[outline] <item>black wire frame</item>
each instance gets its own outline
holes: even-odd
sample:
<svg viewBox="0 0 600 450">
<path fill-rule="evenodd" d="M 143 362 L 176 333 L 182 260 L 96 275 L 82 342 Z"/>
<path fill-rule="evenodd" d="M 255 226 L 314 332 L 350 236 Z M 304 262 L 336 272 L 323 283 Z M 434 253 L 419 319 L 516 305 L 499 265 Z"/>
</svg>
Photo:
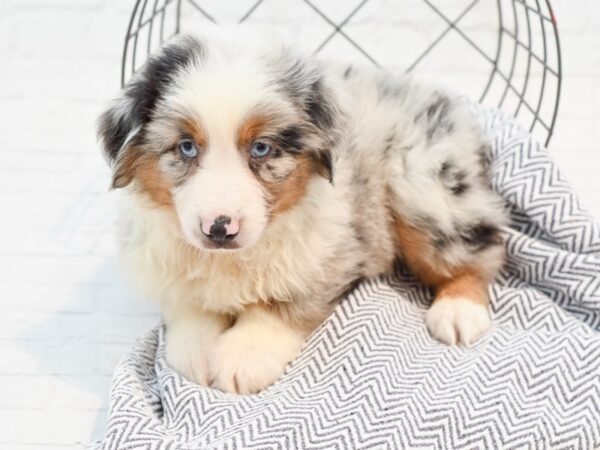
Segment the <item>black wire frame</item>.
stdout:
<svg viewBox="0 0 600 450">
<path fill-rule="evenodd" d="M 529 125 L 530 132 L 538 125 L 542 128 L 546 146 L 550 142 L 556 123 L 562 86 L 562 61 L 558 28 L 554 13 L 549 0 L 495 0 L 498 14 L 496 53 L 490 56 L 460 28 L 459 23 L 481 0 L 472 0 L 454 20 L 446 16 L 435 4 L 434 0 L 422 0 L 426 5 L 445 22 L 446 27 L 407 68 L 407 72 L 414 70 L 450 32 L 456 33 L 493 66 L 479 100 L 482 103 L 489 103 L 492 86 L 496 80 L 504 84 L 499 100 L 493 105 L 502 109 L 509 93 L 517 98 L 517 105 L 512 115 L 518 117 L 522 107 L 533 116 Z M 142 50 L 145 58 L 152 53 L 152 38 L 156 33 L 159 44 L 181 32 L 182 3 L 186 3 L 212 23 L 218 22 L 201 4 L 201 0 L 137 0 L 131 14 L 123 48 L 121 72 L 121 86 L 125 85 L 128 77 L 134 74 L 138 66 L 138 51 Z M 375 66 L 383 66 L 345 31 L 344 26 L 371 0 L 361 0 L 341 22 L 334 21 L 310 0 L 302 0 L 333 29 L 314 51 L 318 53 L 338 34 Z M 537 61 L 543 68 L 537 101 L 529 102 L 525 96 L 531 91 L 531 75 L 532 61 Z M 519 48 L 528 54 L 522 86 L 516 86 L 515 73 Z M 500 59 L 505 38 L 512 40 L 510 66 L 507 73 L 501 66 Z M 168 10 L 173 10 L 175 19 L 174 30 L 169 35 L 165 35 L 165 24 Z M 244 23 L 265 0 L 256 0 L 238 21 Z M 542 106 L 546 95 L 554 95 L 550 113 L 543 117 Z M 542 54 L 535 53 L 532 45 L 534 37 L 542 41 Z M 538 20 L 541 36 L 532 36 L 532 22 Z M 556 87 L 551 93 L 547 92 L 549 76 L 556 79 Z M 140 48 L 139 37 L 147 29 L 145 48 Z M 519 17 L 525 17 L 526 31 L 524 35 L 519 27 Z M 511 14 L 515 30 L 511 30 L 504 16 Z M 556 58 L 553 68 L 549 59 L 553 50 Z"/>
</svg>

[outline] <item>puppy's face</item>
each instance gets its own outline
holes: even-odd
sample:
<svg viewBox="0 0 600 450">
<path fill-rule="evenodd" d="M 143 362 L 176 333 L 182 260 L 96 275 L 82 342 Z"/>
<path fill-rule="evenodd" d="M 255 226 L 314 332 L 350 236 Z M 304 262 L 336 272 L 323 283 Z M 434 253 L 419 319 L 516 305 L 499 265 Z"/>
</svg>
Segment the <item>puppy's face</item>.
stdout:
<svg viewBox="0 0 600 450">
<path fill-rule="evenodd" d="M 181 38 L 151 59 L 124 91 L 122 96 L 100 119 L 100 134 L 106 153 L 114 168 L 113 186 L 119 188 L 131 184 L 155 205 L 171 211 L 187 241 L 199 249 L 235 250 L 250 246 L 258 240 L 271 222 L 297 204 L 303 198 L 308 183 L 315 177 L 332 178 L 332 143 L 335 139 L 339 112 L 318 68 L 292 55 L 286 49 L 245 48 L 237 43 L 203 43 L 191 38 Z"/>
</svg>

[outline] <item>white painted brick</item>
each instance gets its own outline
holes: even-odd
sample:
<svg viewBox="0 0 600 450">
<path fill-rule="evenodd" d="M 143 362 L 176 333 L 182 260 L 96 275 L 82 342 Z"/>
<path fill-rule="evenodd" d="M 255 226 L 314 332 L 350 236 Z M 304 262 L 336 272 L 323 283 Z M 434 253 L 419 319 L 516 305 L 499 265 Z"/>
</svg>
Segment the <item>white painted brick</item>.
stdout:
<svg viewBox="0 0 600 450">
<path fill-rule="evenodd" d="M 68 173 L 72 171 L 80 165 L 84 159 L 88 157 L 88 154 L 77 154 L 70 152 L 42 151 L 38 151 L 31 149 L 26 152 L 9 151 L 9 147 L 4 147 L 0 149 L 2 153 L 2 164 L 0 167 L 0 171 L 10 173 L 21 171 L 25 171 L 35 173 L 40 173 L 55 172 Z M 13 137 L 14 141 L 21 138 Z"/>
<path fill-rule="evenodd" d="M 590 8 L 591 28 L 590 32 L 596 35 L 600 35 L 600 3 L 594 0 L 590 0 Z"/>
<path fill-rule="evenodd" d="M 11 341 L 0 341 L 0 354 L 2 354 L 0 361 L 0 373 L 2 376 L 13 375 L 39 375 L 39 368 L 36 356 L 33 352 L 29 352 L 28 349 L 37 349 L 41 347 L 39 343 L 18 341 L 16 338 Z"/>
<path fill-rule="evenodd" d="M 59 334 L 59 329 L 57 321 L 49 321 L 46 314 L 36 312 L 18 313 L 13 313 L 5 311 L 3 314 L 4 322 L 2 327 L 0 327 L 0 340 L 18 339 L 21 341 L 29 340 L 46 342 L 57 338 Z"/>
<path fill-rule="evenodd" d="M 103 58 L 115 64 L 119 65 L 124 42 L 124 38 L 130 18 L 129 14 L 125 14 L 112 10 L 108 9 L 94 16 L 93 20 L 90 21 L 86 30 L 85 39 L 86 39 L 84 48 L 80 46 L 80 51 L 85 51 L 86 56 L 94 56 Z M 118 87 L 119 79 L 114 79 L 115 87 Z"/>
<path fill-rule="evenodd" d="M 561 44 L 563 65 L 565 76 L 579 75 L 590 76 L 600 74 L 600 53 L 598 50 L 600 47 L 600 34 L 582 35 L 562 36 Z"/>
<path fill-rule="evenodd" d="M 7 0 L 14 8 L 18 12 L 20 9 L 29 10 L 33 8 L 37 10 L 58 11 L 65 9 L 83 9 L 88 10 L 101 8 L 105 1 L 106 0 Z"/>
<path fill-rule="evenodd" d="M 13 344 L 3 347 L 3 357 L 0 363 L 0 373 L 17 375 L 24 374 L 34 375 L 42 373 L 52 375 L 88 375 L 95 372 L 97 365 L 97 352 L 93 345 L 81 340 L 75 341 L 44 343 L 22 340 L 15 340 Z"/>
<path fill-rule="evenodd" d="M 64 282 L 65 278 L 64 273 L 70 269 L 71 265 L 69 261 L 59 257 L 47 256 L 28 256 L 12 255 L 0 257 L 0 263 L 5 268 L 0 275 L 0 283 L 24 283 L 31 282 L 33 275 L 38 283 Z"/>
<path fill-rule="evenodd" d="M 596 92 L 598 85 L 598 76 L 572 76 L 564 80 L 562 95 L 562 101 L 560 107 L 561 115 L 571 117 L 584 117 L 592 115 L 599 111 L 599 106 L 596 97 Z"/>
<path fill-rule="evenodd" d="M 86 10 L 95 9 L 97 10 L 102 7 L 106 0 L 5 0 L 5 2 L 16 14 L 22 10 L 29 11 L 33 9 L 37 10 L 58 11 L 66 9 L 82 9 Z M 89 13 L 89 10 L 84 12 Z"/>
<path fill-rule="evenodd" d="M 90 345 L 98 341 L 98 337 L 102 324 L 97 315 L 98 314 L 69 314 L 63 313 L 51 321 L 57 326 L 56 342 L 73 342 L 86 340 Z"/>
<path fill-rule="evenodd" d="M 8 119 L 0 122 L 0 148 L 23 152 L 34 150 L 55 151 L 63 152 L 68 151 L 74 152 L 91 151 L 97 148 L 95 133 L 95 122 L 101 110 L 101 105 L 92 103 L 50 99 L 39 103 L 34 98 L 17 100 L 0 101 L 0 116 Z M 76 128 L 71 124 L 77 124 Z"/>
<path fill-rule="evenodd" d="M 0 391 L 3 393 L 0 396 L 0 411 L 5 410 L 31 410 L 40 409 L 48 405 L 50 399 L 54 394 L 56 387 L 55 381 L 49 377 L 45 377 L 36 375 L 0 375 Z"/>
<path fill-rule="evenodd" d="M 0 445 L 0 450 L 82 450 L 82 444 L 62 445 L 58 445 L 50 444 L 44 443 L 46 444 L 20 444 Z"/>
<path fill-rule="evenodd" d="M 594 0 L 580 0 L 575 2 L 571 1 L 563 1 L 559 0 L 552 2 L 552 5 L 557 23 L 561 33 L 571 36 L 587 33 L 590 29 L 592 22 L 591 5 L 598 2 Z"/>
<path fill-rule="evenodd" d="M 563 116 L 562 112 L 559 112 L 559 116 L 557 122 L 556 132 L 553 137 L 550 145 L 551 151 L 566 151 L 572 159 L 577 160 L 581 151 L 592 150 L 598 150 L 598 120 L 595 116 L 581 117 L 575 117 Z"/>
<path fill-rule="evenodd" d="M 97 331 L 93 338 L 95 342 L 107 343 L 126 344 L 131 342 L 145 331 L 157 325 L 159 321 L 158 317 L 154 314 L 140 314 L 123 316 L 117 315 L 102 314 L 93 318 L 96 323 L 92 324 Z"/>
<path fill-rule="evenodd" d="M 7 2 L 0 2 L 0 54 L 5 58 L 11 58 L 15 55 L 13 53 L 18 41 L 16 32 L 17 24 L 17 17 L 9 9 Z M 0 72 L 0 80 L 2 80 L 2 75 Z"/>
<path fill-rule="evenodd" d="M 68 238 L 62 236 L 60 232 L 54 233 L 50 233 L 47 231 L 19 231 L 15 229 L 7 229 L 2 232 L 1 246 L 3 255 L 9 255 L 3 260 L 8 263 L 12 255 L 20 254 L 30 256 L 34 256 L 42 254 L 65 255 L 79 255 L 99 250 L 98 243 L 105 232 L 111 239 L 111 247 L 106 246 L 106 250 L 103 254 L 113 253 L 115 250 L 113 235 L 113 230 L 103 227 L 86 227 L 86 229 L 77 231 L 76 235 L 69 235 Z"/>
<path fill-rule="evenodd" d="M 41 8 L 27 8 L 14 11 L 17 21 L 16 29 L 17 45 L 20 56 L 33 57 L 45 57 L 49 56 L 74 58 L 82 54 L 89 42 L 88 33 L 90 25 L 93 21 L 94 16 L 89 14 L 83 15 L 80 11 L 61 9 L 57 10 Z"/>
<path fill-rule="evenodd" d="M 0 429 L 0 441 L 7 445 L 14 444 L 27 444 L 40 449 L 52 447 L 46 446 L 49 442 L 59 445 L 84 445 L 88 443 L 91 437 L 91 432 L 97 419 L 98 411 L 74 411 L 70 408 L 55 408 L 40 410 L 26 410 L 18 411 L 4 410 L 0 411 L 0 421 L 3 425 Z"/>
<path fill-rule="evenodd" d="M 53 378 L 54 384 L 54 389 L 50 398 L 52 405 L 63 408 L 68 408 L 73 410 L 94 411 L 108 408 L 108 394 L 111 384 L 111 377 L 94 374 L 93 375 L 77 376 L 57 376 Z"/>
<path fill-rule="evenodd" d="M 98 356 L 98 361 L 96 371 L 101 374 L 108 375 L 112 374 L 119 360 L 130 350 L 131 344 L 112 344 L 100 343 L 96 345 Z"/>
<path fill-rule="evenodd" d="M 582 164 L 583 161 L 594 162 L 600 159 L 598 148 L 594 146 L 587 148 L 565 147 L 556 147 L 551 153 L 553 158 L 555 159 L 561 170 L 571 165 L 583 173 L 597 173 L 597 167 L 595 163 L 587 164 Z M 586 177 L 584 181 L 594 183 L 594 178 L 590 178 Z M 573 153 L 576 153 L 578 157 L 573 159 Z"/>
<path fill-rule="evenodd" d="M 88 193 L 103 194 L 107 193 L 108 179 L 103 172 L 99 177 L 98 175 L 99 171 L 91 172 L 79 168 L 69 172 L 31 171 L 15 172 L 17 171 L 3 173 L 0 182 L 0 187 L 4 192 L 23 193 L 38 193 L 42 195 L 48 190 L 48 186 L 53 186 L 52 192 L 74 194 L 83 192 Z"/>
<path fill-rule="evenodd" d="M 118 252 L 118 241 L 117 237 L 116 226 L 115 229 L 106 229 L 102 234 L 96 241 L 94 251 L 99 255 L 103 255 L 109 258 L 114 257 Z M 112 263 L 116 270 L 118 270 L 118 264 L 116 263 Z M 116 207 L 112 209 L 113 213 L 114 213 Z"/>
<path fill-rule="evenodd" d="M 79 101 L 105 101 L 116 94 L 118 88 L 115 83 L 118 78 L 119 72 L 116 64 L 108 64 L 104 61 L 75 58 L 71 55 L 67 58 L 58 58 L 53 56 L 25 57 L 17 57 L 9 64 L 5 65 L 2 76 L 3 82 L 0 88 L 0 98 L 21 97 L 28 97 L 38 101 L 49 98 L 60 99 L 71 99 Z M 39 71 L 44 70 L 44 76 L 40 78 Z"/>
<path fill-rule="evenodd" d="M 133 9 L 134 3 L 135 5 L 136 0 L 108 0 L 108 6 L 107 4 L 108 9 L 117 13 L 129 16 Z"/>
<path fill-rule="evenodd" d="M 111 173 L 100 153 L 95 136 L 95 119 L 118 89 L 123 38 L 134 0 L 1 0 L 0 5 L 0 171 L 0 208 L 9 213 L 0 215 L 0 350 L 0 450 L 75 449 L 104 434 L 110 378 L 117 362 L 129 350 L 135 338 L 159 322 L 156 305 L 136 294 L 128 285 L 116 262 L 115 216 L 117 197 L 107 193 Z M 553 1 L 560 30 L 565 80 L 556 132 L 549 148 L 589 209 L 600 218 L 599 138 L 600 112 L 600 2 L 592 0 Z M 351 22 L 346 32 L 395 69 L 405 67 L 443 24 L 421 0 L 371 0 Z M 313 49 L 332 29 L 303 2 L 266 2 L 256 11 L 254 22 L 292 35 Z M 454 39 L 443 41 L 440 47 L 446 57 L 436 61 L 424 61 L 418 74 L 474 95 L 479 92 L 479 79 L 488 71 Z M 460 25 L 488 50 L 494 49 L 495 8 L 483 1 Z M 254 0 L 207 0 L 204 4 L 218 19 L 235 20 Z M 353 8 L 356 2 L 314 0 L 339 21 Z M 323 56 L 338 58 L 357 54 L 337 37 Z M 436 0 L 436 4 L 451 18 L 460 12 L 465 2 Z"/>
<path fill-rule="evenodd" d="M 595 116 L 599 121 L 600 119 L 600 77 L 594 77 L 594 103 L 596 108 L 595 112 L 596 112 Z"/>
<path fill-rule="evenodd" d="M 98 288 L 96 292 L 96 303 L 101 311 L 107 314 L 120 315 L 147 315 L 157 317 L 158 310 L 157 306 L 149 299 L 143 298 L 127 285 L 125 279 L 124 281 L 107 286 Z"/>
<path fill-rule="evenodd" d="M 27 283 L 34 279 L 41 284 L 62 283 L 69 286 L 75 286 L 79 283 L 100 285 L 113 282 L 114 276 L 114 269 L 104 257 L 98 257 L 93 255 L 60 257 L 43 255 L 29 256 L 11 255 L 13 256 L 0 256 L 0 265 L 4 266 L 0 278 L 0 284 Z"/>
<path fill-rule="evenodd" d="M 97 226 L 100 230 L 111 226 L 115 211 L 107 207 L 110 203 L 108 194 L 101 191 L 94 193 L 81 192 L 76 195 L 67 193 L 51 193 L 47 192 L 42 194 L 26 192 L 20 193 L 18 197 L 13 194 L 0 194 L 0 205 L 11 211 L 11 215 L 0 218 L 0 229 L 7 231 L 46 231 L 50 239 L 62 240 L 67 242 L 71 236 L 79 231 L 78 227 Z"/>
<path fill-rule="evenodd" d="M 90 255 L 86 256 L 76 257 L 71 260 L 68 273 L 66 274 L 65 281 L 67 284 L 92 283 L 99 285 L 111 284 L 114 280 L 116 267 L 104 256 L 94 256 Z"/>
<path fill-rule="evenodd" d="M 21 313 L 34 314 L 43 312 L 49 317 L 55 315 L 77 313 L 92 313 L 95 305 L 95 296 L 98 286 L 90 284 L 80 284 L 75 286 L 53 283 L 32 283 L 30 279 L 22 283 L 0 283 L 0 295 L 3 311 L 10 313 Z"/>
</svg>

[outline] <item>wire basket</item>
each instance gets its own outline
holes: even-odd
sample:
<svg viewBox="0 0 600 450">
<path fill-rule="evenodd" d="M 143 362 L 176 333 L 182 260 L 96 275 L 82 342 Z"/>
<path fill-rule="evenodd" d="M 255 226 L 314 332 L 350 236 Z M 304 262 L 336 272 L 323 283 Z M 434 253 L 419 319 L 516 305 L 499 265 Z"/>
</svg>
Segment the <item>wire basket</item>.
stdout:
<svg viewBox="0 0 600 450">
<path fill-rule="evenodd" d="M 481 103 L 501 109 L 515 117 L 547 145 L 555 127 L 561 89 L 562 70 L 559 37 L 555 18 L 549 0 L 360 0 L 350 1 L 310 0 L 227 0 L 137 0 L 130 19 L 123 51 L 121 83 L 125 84 L 127 80 L 163 42 L 178 33 L 197 30 L 214 23 L 249 22 L 278 29 L 280 33 L 291 35 L 314 53 L 347 61 L 361 60 L 393 72 L 414 72 L 456 88 Z"/>
</svg>

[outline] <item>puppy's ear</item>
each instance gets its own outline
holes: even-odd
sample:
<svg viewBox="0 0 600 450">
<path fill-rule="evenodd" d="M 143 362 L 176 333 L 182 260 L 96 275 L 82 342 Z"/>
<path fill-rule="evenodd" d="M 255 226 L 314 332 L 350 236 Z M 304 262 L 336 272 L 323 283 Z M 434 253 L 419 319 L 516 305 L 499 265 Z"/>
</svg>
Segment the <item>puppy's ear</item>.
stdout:
<svg viewBox="0 0 600 450">
<path fill-rule="evenodd" d="M 333 183 L 334 173 L 334 166 L 335 148 L 340 138 L 344 121 L 344 115 L 339 106 L 335 93 L 332 88 L 325 84 L 323 76 L 319 74 L 311 83 L 304 101 L 304 109 L 312 125 L 318 129 L 321 136 L 321 146 L 315 150 L 314 157 L 317 168 L 317 172 L 331 183 Z"/>
<path fill-rule="evenodd" d="M 333 183 L 334 177 L 334 171 L 333 150 L 325 148 L 316 151 L 313 156 L 313 159 L 316 165 L 316 170 L 318 174 L 327 180 L 331 183 Z"/>
<path fill-rule="evenodd" d="M 101 115 L 98 121 L 98 135 L 106 158 L 113 169 L 113 177 L 112 188 L 119 188 L 127 186 L 133 179 L 135 172 L 135 161 L 141 153 L 145 137 L 145 127 L 151 119 L 158 102 L 165 94 L 178 72 L 202 57 L 203 48 L 198 40 L 189 36 L 183 36 L 177 38 L 162 49 L 156 56 L 152 56 L 122 91 L 120 97 L 113 102 L 112 106 Z"/>
<path fill-rule="evenodd" d="M 98 121 L 98 135 L 102 145 L 104 155 L 113 170 L 112 188 L 121 188 L 126 186 L 133 180 L 135 169 L 135 162 L 138 152 L 133 149 L 135 142 L 140 142 L 142 135 L 142 131 L 143 123 L 136 122 L 133 103 L 123 97 L 117 101 L 122 102 L 120 106 L 117 102 L 110 108 L 101 115 Z"/>
</svg>

